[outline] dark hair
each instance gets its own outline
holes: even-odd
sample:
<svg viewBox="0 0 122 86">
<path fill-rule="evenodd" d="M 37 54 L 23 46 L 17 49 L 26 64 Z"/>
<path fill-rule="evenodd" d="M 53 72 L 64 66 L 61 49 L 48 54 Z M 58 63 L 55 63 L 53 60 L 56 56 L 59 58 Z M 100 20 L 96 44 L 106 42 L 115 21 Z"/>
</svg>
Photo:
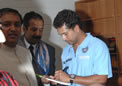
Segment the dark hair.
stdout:
<svg viewBox="0 0 122 86">
<path fill-rule="evenodd" d="M 76 24 L 79 25 L 80 28 L 82 28 L 82 23 L 81 25 L 80 17 L 76 14 L 77 13 L 73 11 L 68 9 L 63 9 L 65 10 L 60 11 L 54 19 L 54 20 L 53 24 L 56 29 L 64 25 L 64 24 L 69 28 L 75 29 L 74 28 Z"/>
<path fill-rule="evenodd" d="M 29 12 L 24 15 L 23 24 L 26 28 L 27 29 L 29 25 L 29 21 L 32 19 L 39 19 L 43 21 L 44 23 L 43 17 L 39 14 L 33 11 L 31 11 Z"/>
<path fill-rule="evenodd" d="M 11 8 L 3 8 L 1 9 L 0 10 L 0 17 L 1 17 L 5 14 L 9 13 L 13 13 L 17 15 L 20 19 L 22 25 L 22 17 L 20 13 L 15 9 Z"/>
</svg>

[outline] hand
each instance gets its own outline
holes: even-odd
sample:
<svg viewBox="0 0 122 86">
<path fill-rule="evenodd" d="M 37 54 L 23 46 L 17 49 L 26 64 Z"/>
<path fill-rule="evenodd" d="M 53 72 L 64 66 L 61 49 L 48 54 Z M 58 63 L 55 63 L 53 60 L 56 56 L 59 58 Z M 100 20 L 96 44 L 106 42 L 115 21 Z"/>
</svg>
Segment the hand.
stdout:
<svg viewBox="0 0 122 86">
<path fill-rule="evenodd" d="M 43 78 L 42 76 L 41 81 L 45 84 L 49 84 L 51 82 L 46 79 L 46 78 L 50 76 L 46 75 L 43 75 Z"/>
<path fill-rule="evenodd" d="M 55 77 L 54 76 L 50 76 L 48 77 L 55 80 Z M 51 84 L 56 85 L 58 84 L 54 82 L 50 82 L 52 83 Z"/>
<path fill-rule="evenodd" d="M 63 82 L 69 82 L 70 80 L 69 75 L 62 71 L 63 70 L 59 70 L 55 72 L 55 79 Z"/>
</svg>

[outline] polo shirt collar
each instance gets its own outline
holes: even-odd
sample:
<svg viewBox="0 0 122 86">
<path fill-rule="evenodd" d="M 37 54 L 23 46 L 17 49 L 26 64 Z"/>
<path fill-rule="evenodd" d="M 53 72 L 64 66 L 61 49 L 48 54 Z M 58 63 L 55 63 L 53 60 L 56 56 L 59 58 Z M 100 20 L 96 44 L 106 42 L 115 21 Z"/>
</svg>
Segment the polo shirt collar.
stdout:
<svg viewBox="0 0 122 86">
<path fill-rule="evenodd" d="M 90 33 L 86 33 L 87 35 L 85 39 L 84 38 L 83 42 L 78 46 L 84 48 L 88 47 L 88 44 L 91 39 L 92 35 Z"/>
</svg>

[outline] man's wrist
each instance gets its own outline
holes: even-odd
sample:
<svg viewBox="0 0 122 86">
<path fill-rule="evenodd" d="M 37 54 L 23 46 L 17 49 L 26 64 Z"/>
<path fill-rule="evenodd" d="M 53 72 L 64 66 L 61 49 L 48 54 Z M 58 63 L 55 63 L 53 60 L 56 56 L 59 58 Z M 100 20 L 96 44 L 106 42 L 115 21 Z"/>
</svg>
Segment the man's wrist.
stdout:
<svg viewBox="0 0 122 86">
<path fill-rule="evenodd" d="M 70 76 L 70 79 L 69 81 L 72 85 L 74 82 L 74 78 L 75 80 L 76 75 L 72 74 L 68 75 Z"/>
</svg>

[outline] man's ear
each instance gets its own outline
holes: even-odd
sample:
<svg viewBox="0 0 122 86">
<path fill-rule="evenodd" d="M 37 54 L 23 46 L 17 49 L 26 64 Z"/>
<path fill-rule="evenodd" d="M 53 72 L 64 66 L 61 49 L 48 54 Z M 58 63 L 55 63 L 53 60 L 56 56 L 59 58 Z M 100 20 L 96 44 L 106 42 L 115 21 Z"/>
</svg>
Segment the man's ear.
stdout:
<svg viewBox="0 0 122 86">
<path fill-rule="evenodd" d="M 80 30 L 80 29 L 79 25 L 76 24 L 74 28 L 74 31 L 79 32 Z"/>
</svg>

